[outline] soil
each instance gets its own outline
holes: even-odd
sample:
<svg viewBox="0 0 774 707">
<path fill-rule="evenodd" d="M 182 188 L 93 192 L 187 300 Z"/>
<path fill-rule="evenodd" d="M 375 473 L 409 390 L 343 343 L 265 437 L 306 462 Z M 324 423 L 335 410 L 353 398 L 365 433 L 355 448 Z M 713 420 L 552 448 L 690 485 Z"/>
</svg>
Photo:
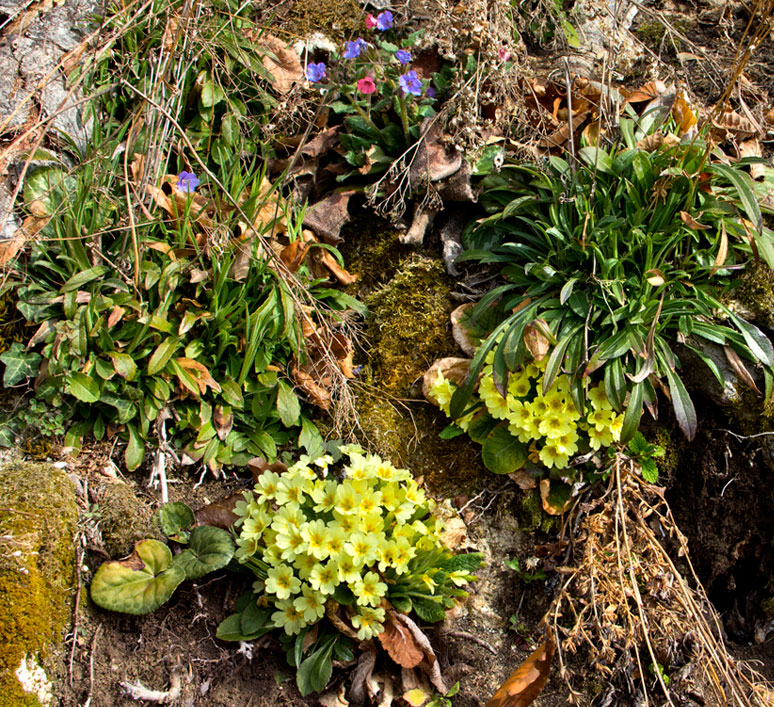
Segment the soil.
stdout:
<svg viewBox="0 0 774 707">
<path fill-rule="evenodd" d="M 105 558 L 130 550 L 133 541 L 156 534 L 151 513 L 160 504 L 159 490 L 147 488 L 147 471 L 125 476 L 107 464 L 107 451 L 93 447 L 76 460 L 64 457 L 67 472 L 76 479 L 83 528 L 78 591 L 79 609 L 63 650 L 47 659 L 58 705 L 101 707 L 137 704 L 120 685 L 124 682 L 166 691 L 174 671 L 181 677 L 180 705 L 245 706 L 318 705 L 317 697 L 301 698 L 278 642 L 269 637 L 240 647 L 215 639 L 215 630 L 246 585 L 246 580 L 225 571 L 181 586 L 170 602 L 152 614 L 138 618 L 105 612 L 89 603 L 87 587 L 94 570 Z M 359 402 L 374 418 L 363 422 L 368 444 L 398 454 L 396 460 L 423 476 L 431 492 L 468 506 L 466 547 L 483 552 L 488 560 L 468 598 L 430 635 L 448 683 L 460 682 L 460 692 L 452 701 L 456 707 L 482 706 L 542 639 L 541 621 L 549 605 L 559 576 L 532 583 L 503 564 L 515 556 L 523 563 L 537 554 L 536 548 L 556 540 L 560 523 L 543 515 L 536 491 L 523 491 L 508 478 L 496 477 L 482 469 L 477 446 L 458 439 L 439 445 L 438 434 L 445 424 L 442 415 L 421 401 L 417 378 L 432 359 L 456 351 L 445 317 L 456 304 L 453 282 L 441 273 L 432 293 L 439 313 L 414 334 L 424 346 L 431 330 L 433 345 L 406 361 L 398 383 L 391 377 L 393 360 L 375 358 Z M 743 438 L 733 415 L 707 401 L 700 409 L 699 435 L 689 445 L 664 411 L 658 431 L 670 443 L 663 478 L 678 525 L 688 538 L 692 563 L 723 620 L 723 628 L 737 658 L 755 663 L 766 678 L 774 680 L 774 492 L 771 485 L 772 460 L 756 438 Z M 631 30 L 650 51 L 626 79 L 637 83 L 654 75 L 679 77 L 703 104 L 711 105 L 721 98 L 748 15 L 742 5 L 710 2 L 686 3 L 645 3 Z M 397 233 L 379 223 L 387 246 L 370 260 L 355 223 L 345 234 L 344 256 L 362 276 L 357 294 L 376 303 L 389 301 L 390 283 L 402 288 L 417 256 L 439 264 L 441 244 L 431 240 L 420 253 L 397 243 Z M 770 108 L 774 86 L 774 53 L 770 39 L 749 64 L 741 96 L 757 117 Z M 200 485 L 182 469 L 170 473 L 170 500 L 184 500 L 195 508 L 249 486 L 244 474 Z M 536 706 L 549 707 L 569 704 L 568 690 L 555 669 Z M 601 694 L 598 676 L 578 658 L 569 664 L 579 683 L 590 686 L 582 704 L 592 704 L 591 694 Z M 365 346 L 376 350 L 399 324 L 377 308 L 372 316 L 387 322 L 386 329 L 368 328 Z M 109 527 L 118 496 L 140 499 L 126 509 L 126 525 L 111 537 Z M 299 20 L 312 3 L 280 2 L 279 16 Z M 533 72 L 539 74 L 552 48 L 534 45 Z M 353 670 L 350 665 L 336 669 L 329 689 L 335 692 Z M 389 673 L 399 682 L 398 672 L 385 661 L 377 664 L 377 673 Z M 661 16 L 677 31 L 664 30 Z M 367 349 L 360 354 L 363 363 L 369 360 Z"/>
</svg>

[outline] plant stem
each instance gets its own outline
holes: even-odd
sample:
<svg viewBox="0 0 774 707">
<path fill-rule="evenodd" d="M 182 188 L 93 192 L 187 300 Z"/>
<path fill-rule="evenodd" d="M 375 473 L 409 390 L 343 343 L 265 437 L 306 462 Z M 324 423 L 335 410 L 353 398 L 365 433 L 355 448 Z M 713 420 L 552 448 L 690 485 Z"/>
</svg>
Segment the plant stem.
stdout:
<svg viewBox="0 0 774 707">
<path fill-rule="evenodd" d="M 348 95 L 346 96 L 350 102 L 367 124 L 372 129 L 378 134 L 380 132 L 379 129 L 352 96 Z"/>
</svg>

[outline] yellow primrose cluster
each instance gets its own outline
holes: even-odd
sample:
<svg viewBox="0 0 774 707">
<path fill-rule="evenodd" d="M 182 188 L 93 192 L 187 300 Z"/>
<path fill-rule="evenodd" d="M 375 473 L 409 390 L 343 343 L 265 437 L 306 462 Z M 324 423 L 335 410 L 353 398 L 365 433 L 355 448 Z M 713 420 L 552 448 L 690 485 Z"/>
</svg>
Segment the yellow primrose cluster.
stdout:
<svg viewBox="0 0 774 707">
<path fill-rule="evenodd" d="M 429 516 L 436 506 L 405 469 L 400 469 L 352 444 L 341 448 L 345 460 L 342 480 L 335 479 L 331 471 L 332 457 L 327 455 L 312 461 L 306 455 L 282 474 L 264 470 L 252 492 L 246 492 L 234 511 L 239 515 L 236 557 L 259 577 L 253 588 L 275 606 L 271 621 L 291 636 L 324 617 L 327 601 L 343 590 L 355 598 L 350 621 L 361 641 L 384 631 L 385 610 L 381 607 L 389 586 L 398 585 L 419 553 L 436 552 L 441 546 L 442 521 Z M 458 586 L 474 578 L 465 571 L 449 579 Z"/>
<path fill-rule="evenodd" d="M 495 388 L 492 369 L 494 353 L 489 352 L 479 380 L 478 397 L 493 420 L 507 421 L 509 433 L 526 445 L 531 460 L 549 468 L 566 469 L 571 457 L 579 451 L 609 446 L 620 439 L 624 416 L 615 412 L 601 384 L 591 387 L 587 394 L 588 405 L 582 413 L 578 411 L 570 395 L 570 378 L 564 374 L 559 374 L 546 394 L 542 392 L 546 359 L 531 361 L 509 376 L 506 397 Z M 443 411 L 449 416 L 450 402 L 456 386 L 439 371 L 430 391 Z M 454 422 L 466 432 L 473 418 L 481 412 L 479 407 Z M 477 402 L 475 396 L 471 400 L 471 405 Z"/>
</svg>

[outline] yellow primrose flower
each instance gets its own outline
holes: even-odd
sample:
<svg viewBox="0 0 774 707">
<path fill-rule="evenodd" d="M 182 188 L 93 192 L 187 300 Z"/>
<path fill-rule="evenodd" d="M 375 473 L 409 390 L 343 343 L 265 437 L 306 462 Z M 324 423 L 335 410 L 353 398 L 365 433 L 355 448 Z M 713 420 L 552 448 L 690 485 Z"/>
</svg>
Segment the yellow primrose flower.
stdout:
<svg viewBox="0 0 774 707">
<path fill-rule="evenodd" d="M 554 439 L 569 433 L 573 428 L 573 423 L 561 414 L 551 412 L 545 415 L 539 424 L 538 428 L 540 433 L 550 439 Z"/>
<path fill-rule="evenodd" d="M 565 411 L 566 401 L 565 396 L 552 388 L 543 398 L 547 408 L 550 413 L 559 414 L 563 413 Z"/>
<path fill-rule="evenodd" d="M 602 447 L 610 446 L 613 442 L 613 436 L 611 430 L 607 428 L 599 430 L 595 427 L 591 427 L 588 431 L 590 445 L 594 450 L 598 450 Z"/>
<path fill-rule="evenodd" d="M 267 592 L 276 595 L 281 600 L 289 598 L 291 594 L 296 594 L 300 590 L 301 584 L 300 580 L 294 575 L 293 568 L 288 565 L 285 564 L 269 568 L 265 582 L 265 587 Z"/>
<path fill-rule="evenodd" d="M 376 475 L 376 470 L 372 465 L 367 463 L 365 459 L 357 460 L 358 463 L 351 462 L 345 469 L 347 476 L 353 480 L 360 481 L 371 479 Z"/>
<path fill-rule="evenodd" d="M 398 483 L 387 483 L 381 487 L 382 499 L 382 505 L 389 511 L 394 511 L 404 502 L 405 497 L 401 488 Z"/>
<path fill-rule="evenodd" d="M 379 549 L 379 562 L 378 566 L 379 570 L 383 572 L 388 568 L 395 565 L 398 554 L 398 550 L 396 540 L 391 540 L 382 544 Z"/>
<path fill-rule="evenodd" d="M 398 523 L 404 523 L 410 519 L 414 515 L 415 511 L 415 507 L 412 503 L 408 502 L 404 502 L 399 508 L 394 511 L 395 518 Z"/>
<path fill-rule="evenodd" d="M 379 509 L 375 508 L 366 515 L 362 516 L 360 519 L 360 529 L 366 534 L 370 533 L 377 534 L 384 529 L 384 519 Z"/>
<path fill-rule="evenodd" d="M 345 480 L 336 490 L 335 499 L 336 502 L 335 509 L 338 513 L 347 515 L 356 513 L 363 498 L 355 490 L 352 484 Z"/>
<path fill-rule="evenodd" d="M 511 375 L 508 386 L 509 397 L 522 398 L 527 397 L 531 391 L 531 380 L 524 370 L 519 373 Z"/>
<path fill-rule="evenodd" d="M 337 521 L 334 521 L 327 526 L 325 546 L 330 556 L 335 558 L 342 552 L 348 535 L 343 531 Z"/>
<path fill-rule="evenodd" d="M 302 588 L 302 595 L 296 598 L 293 603 L 296 610 L 302 613 L 304 621 L 308 624 L 314 623 L 324 615 L 325 611 L 325 597 L 314 590 L 309 585 L 304 584 Z"/>
<path fill-rule="evenodd" d="M 304 464 L 298 463 L 290 468 L 285 474 L 284 476 L 291 479 L 299 478 L 304 480 L 313 482 L 318 479 L 317 472 L 307 465 L 309 461 L 309 457 L 303 454 L 302 459 L 305 459 Z"/>
<path fill-rule="evenodd" d="M 339 581 L 353 584 L 359 580 L 361 571 L 359 567 L 354 562 L 352 558 L 343 553 L 338 557 L 338 569 L 337 569 Z"/>
<path fill-rule="evenodd" d="M 321 564 L 317 564 L 311 572 L 308 580 L 314 589 L 324 594 L 333 594 L 339 582 L 338 562 L 334 560 L 329 560 L 325 565 Z"/>
<path fill-rule="evenodd" d="M 409 561 L 414 558 L 416 554 L 415 548 L 411 546 L 408 540 L 404 537 L 399 537 L 396 541 L 396 554 L 394 568 L 397 574 L 402 574 L 407 570 Z"/>
<path fill-rule="evenodd" d="M 560 454 L 554 446 L 546 444 L 539 452 L 539 458 L 542 463 L 549 468 L 566 468 L 569 462 L 569 456 L 565 454 Z"/>
<path fill-rule="evenodd" d="M 313 464 L 323 470 L 327 470 L 328 466 L 333 463 L 333 458 L 330 454 L 326 454 L 314 460 Z"/>
<path fill-rule="evenodd" d="M 253 514 L 257 514 L 260 512 L 266 510 L 264 504 L 258 502 L 255 497 L 252 491 L 244 491 L 242 495 L 244 500 L 241 500 L 236 503 L 234 509 L 234 513 L 241 517 L 234 523 L 238 528 L 245 518 Z"/>
<path fill-rule="evenodd" d="M 331 511 L 335 506 L 335 494 L 339 484 L 333 480 L 318 480 L 315 485 L 311 493 L 312 498 L 315 504 L 314 509 L 317 513 Z"/>
<path fill-rule="evenodd" d="M 262 504 L 275 499 L 278 486 L 280 479 L 279 475 L 270 471 L 265 471 L 258 479 L 255 488 L 255 492 L 259 494 L 258 498 Z"/>
<path fill-rule="evenodd" d="M 369 565 L 373 563 L 376 559 L 378 551 L 378 540 L 375 534 L 365 534 L 357 532 L 352 534 L 348 542 L 345 543 L 344 550 L 352 558 L 355 565 L 360 566 Z"/>
<path fill-rule="evenodd" d="M 329 553 L 327 546 L 328 529 L 325 523 L 318 519 L 304 524 L 301 528 L 301 535 L 306 544 L 306 552 L 313 555 L 319 560 L 327 559 Z"/>
<path fill-rule="evenodd" d="M 339 529 L 348 536 L 359 529 L 360 524 L 358 516 L 354 515 L 348 515 L 340 514 L 335 508 L 333 514 L 335 520 L 330 525 Z"/>
<path fill-rule="evenodd" d="M 289 525 L 286 532 L 281 532 L 277 534 L 274 545 L 271 547 L 281 550 L 281 559 L 288 561 L 293 561 L 298 554 L 300 554 L 306 550 L 307 544 L 302 535 L 301 531 Z"/>
<path fill-rule="evenodd" d="M 602 384 L 590 389 L 587 396 L 592 405 L 595 409 L 612 410 L 612 405 L 607 398 L 604 386 Z"/>
<path fill-rule="evenodd" d="M 438 370 L 436 377 L 430 388 L 430 394 L 438 403 L 440 407 L 447 407 L 450 403 L 453 394 L 456 388 L 453 383 L 444 377 L 442 371 Z"/>
<path fill-rule="evenodd" d="M 425 584 L 429 591 L 433 594 L 435 593 L 435 588 L 437 587 L 437 583 L 430 577 L 428 573 L 424 573 L 419 579 Z"/>
<path fill-rule="evenodd" d="M 413 478 L 406 484 L 405 491 L 405 501 L 417 505 L 422 505 L 425 500 L 425 492 L 419 486 Z"/>
<path fill-rule="evenodd" d="M 397 470 L 393 464 L 388 461 L 380 461 L 376 470 L 376 475 L 382 482 L 390 482 L 395 480 L 397 475 Z"/>
<path fill-rule="evenodd" d="M 288 600 L 275 602 L 276 611 L 272 614 L 271 619 L 272 623 L 277 627 L 282 627 L 287 635 L 296 635 L 307 625 L 302 613 L 295 607 L 292 601 Z"/>
<path fill-rule="evenodd" d="M 595 427 L 597 432 L 601 432 L 610 427 L 615 416 L 611 409 L 601 408 L 595 408 L 587 417 L 587 422 Z"/>
<path fill-rule="evenodd" d="M 405 538 L 407 541 L 411 541 L 415 534 L 413 527 L 409 524 L 398 523 L 392 530 L 392 538 L 397 541 L 401 538 Z"/>
<path fill-rule="evenodd" d="M 543 396 L 538 395 L 532 400 L 530 404 L 530 409 L 534 418 L 543 418 L 549 412 L 547 403 Z"/>
<path fill-rule="evenodd" d="M 351 617 L 351 622 L 354 628 L 358 630 L 357 633 L 358 639 L 362 641 L 367 640 L 384 631 L 383 623 L 385 614 L 384 610 L 380 608 L 373 609 L 365 607 L 361 607 L 359 612 Z"/>
<path fill-rule="evenodd" d="M 277 532 L 287 532 L 289 528 L 299 529 L 307 520 L 298 503 L 293 502 L 282 506 L 272 519 L 271 528 Z"/>
<path fill-rule="evenodd" d="M 263 509 L 253 513 L 249 517 L 245 518 L 241 532 L 244 537 L 254 537 L 259 538 L 270 524 L 271 520 L 269 516 Z"/>
<path fill-rule="evenodd" d="M 558 437 L 551 439 L 551 444 L 556 450 L 560 454 L 571 456 L 577 452 L 578 448 L 577 442 L 579 438 L 577 432 L 572 430 L 567 433 Z"/>
<path fill-rule="evenodd" d="M 354 584 L 351 588 L 356 597 L 356 601 L 358 605 L 363 606 L 370 605 L 376 608 L 381 603 L 382 597 L 386 594 L 387 588 L 387 584 L 380 581 L 380 577 L 376 572 L 370 571 Z"/>
<path fill-rule="evenodd" d="M 308 580 L 314 567 L 317 565 L 317 560 L 313 555 L 302 553 L 294 557 L 293 566 L 298 572 L 299 577 L 303 580 Z"/>
<path fill-rule="evenodd" d="M 533 463 L 538 465 L 541 461 L 540 454 L 536 444 L 533 442 L 528 449 L 528 459 Z"/>
<path fill-rule="evenodd" d="M 507 418 L 508 412 L 508 402 L 506 398 L 502 396 L 495 386 L 493 378 L 491 376 L 482 377 L 479 386 L 479 395 L 484 402 L 490 414 L 494 419 L 503 420 Z"/>
<path fill-rule="evenodd" d="M 244 537 L 240 535 L 236 540 L 236 544 L 237 548 L 234 556 L 241 562 L 254 555 L 260 550 L 260 537 Z"/>
<path fill-rule="evenodd" d="M 624 414 L 617 414 L 613 419 L 610 424 L 610 430 L 613 440 L 617 442 L 620 441 L 620 438 L 624 420 Z"/>
<path fill-rule="evenodd" d="M 460 587 L 476 579 L 476 577 L 465 571 L 461 570 L 457 570 L 450 573 L 448 578 L 456 585 L 454 586 Z"/>
<path fill-rule="evenodd" d="M 301 505 L 304 501 L 305 496 L 304 494 L 307 489 L 311 491 L 312 485 L 310 480 L 302 476 L 289 477 L 287 474 L 280 479 L 275 496 L 277 502 L 280 506 L 293 502 Z"/>
<path fill-rule="evenodd" d="M 382 493 L 379 491 L 368 491 L 363 493 L 359 508 L 360 513 L 366 515 L 376 510 L 381 506 L 382 498 Z"/>
</svg>

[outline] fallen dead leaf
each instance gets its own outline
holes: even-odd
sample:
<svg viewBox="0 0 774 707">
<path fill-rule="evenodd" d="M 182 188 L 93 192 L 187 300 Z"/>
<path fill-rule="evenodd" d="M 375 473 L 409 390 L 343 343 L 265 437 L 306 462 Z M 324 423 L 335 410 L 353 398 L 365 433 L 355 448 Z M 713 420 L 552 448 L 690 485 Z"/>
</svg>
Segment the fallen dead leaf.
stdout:
<svg viewBox="0 0 774 707">
<path fill-rule="evenodd" d="M 354 192 L 353 190 L 337 191 L 314 204 L 307 211 L 302 225 L 313 230 L 321 240 L 331 245 L 336 245 L 342 241 L 340 234 L 341 229 L 350 219 L 348 208 L 349 201 Z"/>
<path fill-rule="evenodd" d="M 761 395 L 761 392 L 752 376 L 740 357 L 732 348 L 725 346 L 724 351 L 727 359 L 734 370 L 742 382 L 759 395 Z"/>
<path fill-rule="evenodd" d="M 471 337 L 469 329 L 464 323 L 474 306 L 472 303 L 465 303 L 456 308 L 451 314 L 450 317 L 452 328 L 452 333 L 454 340 L 464 353 L 472 358 L 475 353 L 477 346 Z"/>
<path fill-rule="evenodd" d="M 550 348 L 550 341 L 543 333 L 548 327 L 547 323 L 543 320 L 535 320 L 526 326 L 523 335 L 524 342 L 527 349 L 535 360 L 540 361 L 546 356 Z"/>
<path fill-rule="evenodd" d="M 762 158 L 762 153 L 761 144 L 757 137 L 754 137 L 739 143 L 739 158 L 753 157 Z M 766 173 L 766 165 L 762 163 L 754 163 L 750 165 L 750 173 L 753 179 L 757 180 L 765 178 Z"/>
<path fill-rule="evenodd" d="M 239 517 L 234 511 L 237 502 L 245 500 L 240 491 L 221 500 L 209 504 L 194 512 L 197 525 L 208 525 L 228 530 L 232 528 Z"/>
<path fill-rule="evenodd" d="M 666 85 L 663 81 L 656 80 L 647 83 L 641 87 L 633 91 L 626 96 L 626 102 L 631 103 L 636 103 L 650 101 L 663 94 L 668 90 Z"/>
<path fill-rule="evenodd" d="M 427 400 L 437 406 L 439 402 L 430 395 L 430 389 L 434 383 L 439 371 L 449 380 L 458 385 L 464 381 L 468 374 L 471 359 L 454 357 L 448 357 L 435 361 L 423 376 L 423 394 Z"/>
<path fill-rule="evenodd" d="M 569 498 L 563 503 L 557 502 L 552 496 L 551 492 L 552 488 L 550 479 L 542 479 L 539 485 L 543 509 L 550 515 L 558 516 L 568 510 L 573 500 Z"/>
<path fill-rule="evenodd" d="M 442 543 L 452 550 L 458 548 L 468 538 L 467 527 L 463 519 L 459 515 L 446 520 L 444 524 L 444 530 L 440 538 Z"/>
<path fill-rule="evenodd" d="M 555 644 L 551 638 L 547 637 L 545 642 L 540 645 L 503 684 L 490 700 L 486 703 L 486 707 L 527 707 L 532 704 L 544 687 L 548 678 L 555 649 Z"/>
<path fill-rule="evenodd" d="M 416 688 L 409 690 L 402 695 L 403 700 L 408 703 L 412 707 L 421 707 L 430 699 L 431 695 L 420 688 Z"/>
<path fill-rule="evenodd" d="M 302 83 L 304 79 L 304 72 L 298 55 L 276 36 L 269 34 L 262 34 L 256 41 L 257 46 L 266 52 L 262 58 L 262 63 L 272 76 L 274 88 L 282 95 L 288 94 L 294 83 Z"/>
<path fill-rule="evenodd" d="M 417 644 L 410 630 L 398 620 L 393 611 L 389 611 L 384 626 L 384 631 L 378 635 L 378 639 L 393 661 L 404 668 L 413 668 L 419 665 L 424 658 L 424 652 Z"/>
<path fill-rule="evenodd" d="M 697 221 L 688 212 L 684 211 L 680 211 L 680 217 L 684 224 L 691 228 L 695 230 L 708 230 L 712 228 L 707 225 L 702 224 Z"/>
</svg>

